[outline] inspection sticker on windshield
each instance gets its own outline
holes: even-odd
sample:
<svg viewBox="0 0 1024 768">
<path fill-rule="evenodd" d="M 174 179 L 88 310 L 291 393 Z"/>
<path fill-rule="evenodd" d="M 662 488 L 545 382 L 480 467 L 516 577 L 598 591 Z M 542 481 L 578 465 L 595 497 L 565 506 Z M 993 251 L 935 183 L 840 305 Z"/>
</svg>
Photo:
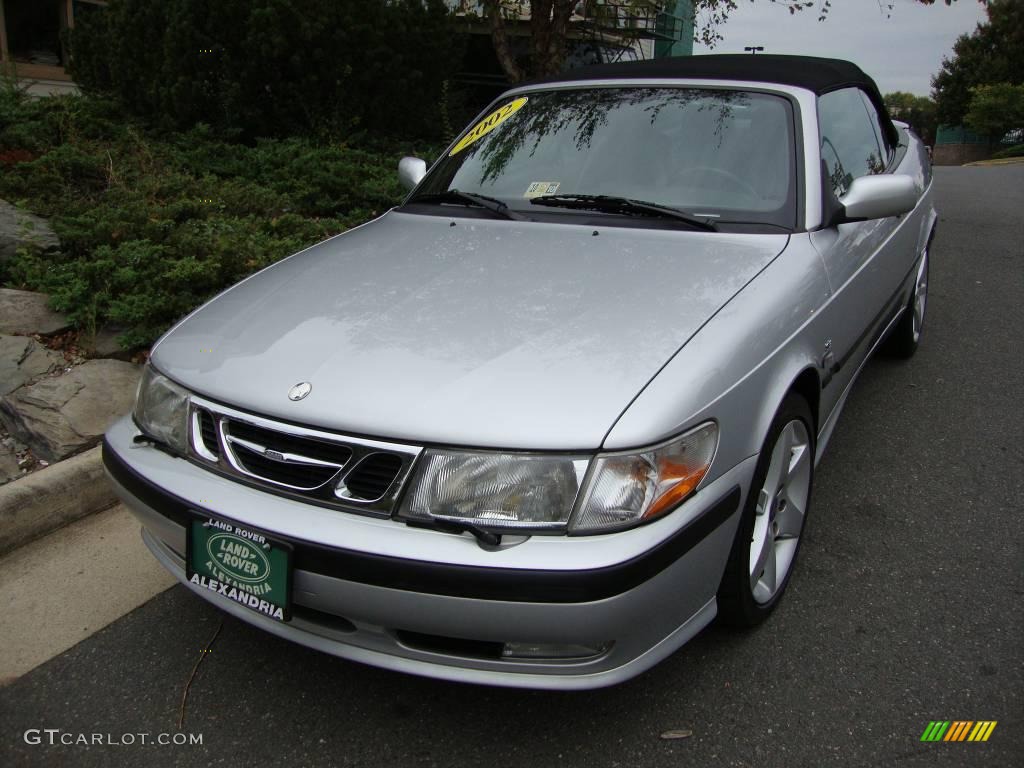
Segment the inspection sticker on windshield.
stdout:
<svg viewBox="0 0 1024 768">
<path fill-rule="evenodd" d="M 230 521 L 204 515 L 192 518 L 187 534 L 186 545 L 186 572 L 189 583 L 197 587 L 207 589 L 245 606 L 267 617 L 281 621 L 290 619 L 291 563 L 291 545 L 271 540 L 261 533 L 236 525 Z"/>
<path fill-rule="evenodd" d="M 508 103 L 494 111 L 478 123 L 457 143 L 449 153 L 450 157 L 455 155 L 493 130 L 521 109 L 528 101 L 528 97 L 520 97 Z"/>
<path fill-rule="evenodd" d="M 539 182 L 531 182 L 523 196 L 528 199 L 546 195 L 551 195 L 556 194 L 561 182 L 555 182 L 541 181 Z"/>
</svg>

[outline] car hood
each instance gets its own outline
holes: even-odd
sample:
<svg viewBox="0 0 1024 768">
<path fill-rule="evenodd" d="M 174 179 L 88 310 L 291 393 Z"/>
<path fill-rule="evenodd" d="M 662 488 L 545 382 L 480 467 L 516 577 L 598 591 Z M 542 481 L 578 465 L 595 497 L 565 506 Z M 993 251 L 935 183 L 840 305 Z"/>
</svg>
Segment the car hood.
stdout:
<svg viewBox="0 0 1024 768">
<path fill-rule="evenodd" d="M 658 229 L 442 217 L 394 212 L 286 259 L 237 284 L 186 318 L 157 344 L 152 359 L 157 368 L 194 392 L 245 410 L 321 428 L 397 440 L 485 447 L 570 450 L 596 448 L 631 400 L 699 327 L 786 247 L 787 235 L 747 235 Z M 287 395 L 298 382 L 311 382 L 311 394 L 295 403 Z"/>
</svg>

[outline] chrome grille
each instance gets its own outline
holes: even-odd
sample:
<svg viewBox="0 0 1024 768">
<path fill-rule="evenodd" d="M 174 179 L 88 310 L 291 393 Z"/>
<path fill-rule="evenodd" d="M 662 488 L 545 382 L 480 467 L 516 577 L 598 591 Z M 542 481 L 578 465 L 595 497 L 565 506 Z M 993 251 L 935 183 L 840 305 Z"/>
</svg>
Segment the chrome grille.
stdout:
<svg viewBox="0 0 1024 768">
<path fill-rule="evenodd" d="M 420 447 L 357 438 L 288 424 L 243 412 L 193 397 L 191 403 L 190 434 L 191 460 L 216 471 L 315 503 L 384 515 L 390 513 L 421 449 Z"/>
<path fill-rule="evenodd" d="M 265 446 L 281 453 L 297 454 L 341 467 L 347 463 L 352 455 L 352 450 L 344 445 L 289 434 L 261 427 L 247 422 L 229 418 L 227 422 L 229 434 L 231 438 Z"/>
<path fill-rule="evenodd" d="M 370 501 L 376 500 L 386 494 L 388 489 L 400 470 L 401 464 L 400 457 L 390 453 L 376 453 L 368 456 L 359 463 L 346 477 L 344 483 L 350 497 Z"/>
<path fill-rule="evenodd" d="M 268 447 L 261 449 L 239 441 L 230 441 L 230 449 L 239 463 L 248 473 L 263 479 L 299 490 L 313 490 L 322 486 L 339 473 L 341 466 L 330 464 L 313 464 L 279 453 Z"/>
<path fill-rule="evenodd" d="M 217 432 L 212 415 L 206 409 L 200 409 L 199 414 L 200 436 L 203 446 L 215 457 L 219 455 L 219 443 L 217 437 Z"/>
</svg>

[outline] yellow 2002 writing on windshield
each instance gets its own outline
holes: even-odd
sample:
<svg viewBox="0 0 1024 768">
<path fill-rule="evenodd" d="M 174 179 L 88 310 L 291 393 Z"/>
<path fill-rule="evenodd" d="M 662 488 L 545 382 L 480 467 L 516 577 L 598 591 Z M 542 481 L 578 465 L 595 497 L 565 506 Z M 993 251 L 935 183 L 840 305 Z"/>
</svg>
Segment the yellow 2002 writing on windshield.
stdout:
<svg viewBox="0 0 1024 768">
<path fill-rule="evenodd" d="M 449 153 L 450 157 L 455 155 L 493 130 L 523 107 L 528 101 L 528 97 L 520 97 L 499 108 L 487 116 L 473 127 L 452 149 Z"/>
</svg>

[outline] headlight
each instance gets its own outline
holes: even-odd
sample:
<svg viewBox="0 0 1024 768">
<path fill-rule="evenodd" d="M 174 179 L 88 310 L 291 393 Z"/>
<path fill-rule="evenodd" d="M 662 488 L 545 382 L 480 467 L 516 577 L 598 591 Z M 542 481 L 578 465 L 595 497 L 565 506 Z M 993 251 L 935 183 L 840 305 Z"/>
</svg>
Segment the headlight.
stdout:
<svg viewBox="0 0 1024 768">
<path fill-rule="evenodd" d="M 581 485 L 589 460 L 585 457 L 428 450 L 423 456 L 414 486 L 407 495 L 402 515 L 416 519 L 468 522 L 488 528 L 565 528 Z"/>
<path fill-rule="evenodd" d="M 494 452 L 425 451 L 412 486 L 404 501 L 401 515 L 407 518 L 469 523 L 488 529 L 534 529 L 567 530 L 576 534 L 599 533 L 631 527 L 652 520 L 672 510 L 695 490 L 710 467 L 717 445 L 718 427 L 711 421 L 662 446 L 638 453 L 601 455 L 594 459 L 590 474 L 586 475 L 589 457 L 542 454 L 505 454 Z"/>
<path fill-rule="evenodd" d="M 143 433 L 177 452 L 185 454 L 187 446 L 187 426 L 188 392 L 155 370 L 152 365 L 147 364 L 143 372 L 139 385 L 134 413 L 135 421 Z"/>
</svg>

